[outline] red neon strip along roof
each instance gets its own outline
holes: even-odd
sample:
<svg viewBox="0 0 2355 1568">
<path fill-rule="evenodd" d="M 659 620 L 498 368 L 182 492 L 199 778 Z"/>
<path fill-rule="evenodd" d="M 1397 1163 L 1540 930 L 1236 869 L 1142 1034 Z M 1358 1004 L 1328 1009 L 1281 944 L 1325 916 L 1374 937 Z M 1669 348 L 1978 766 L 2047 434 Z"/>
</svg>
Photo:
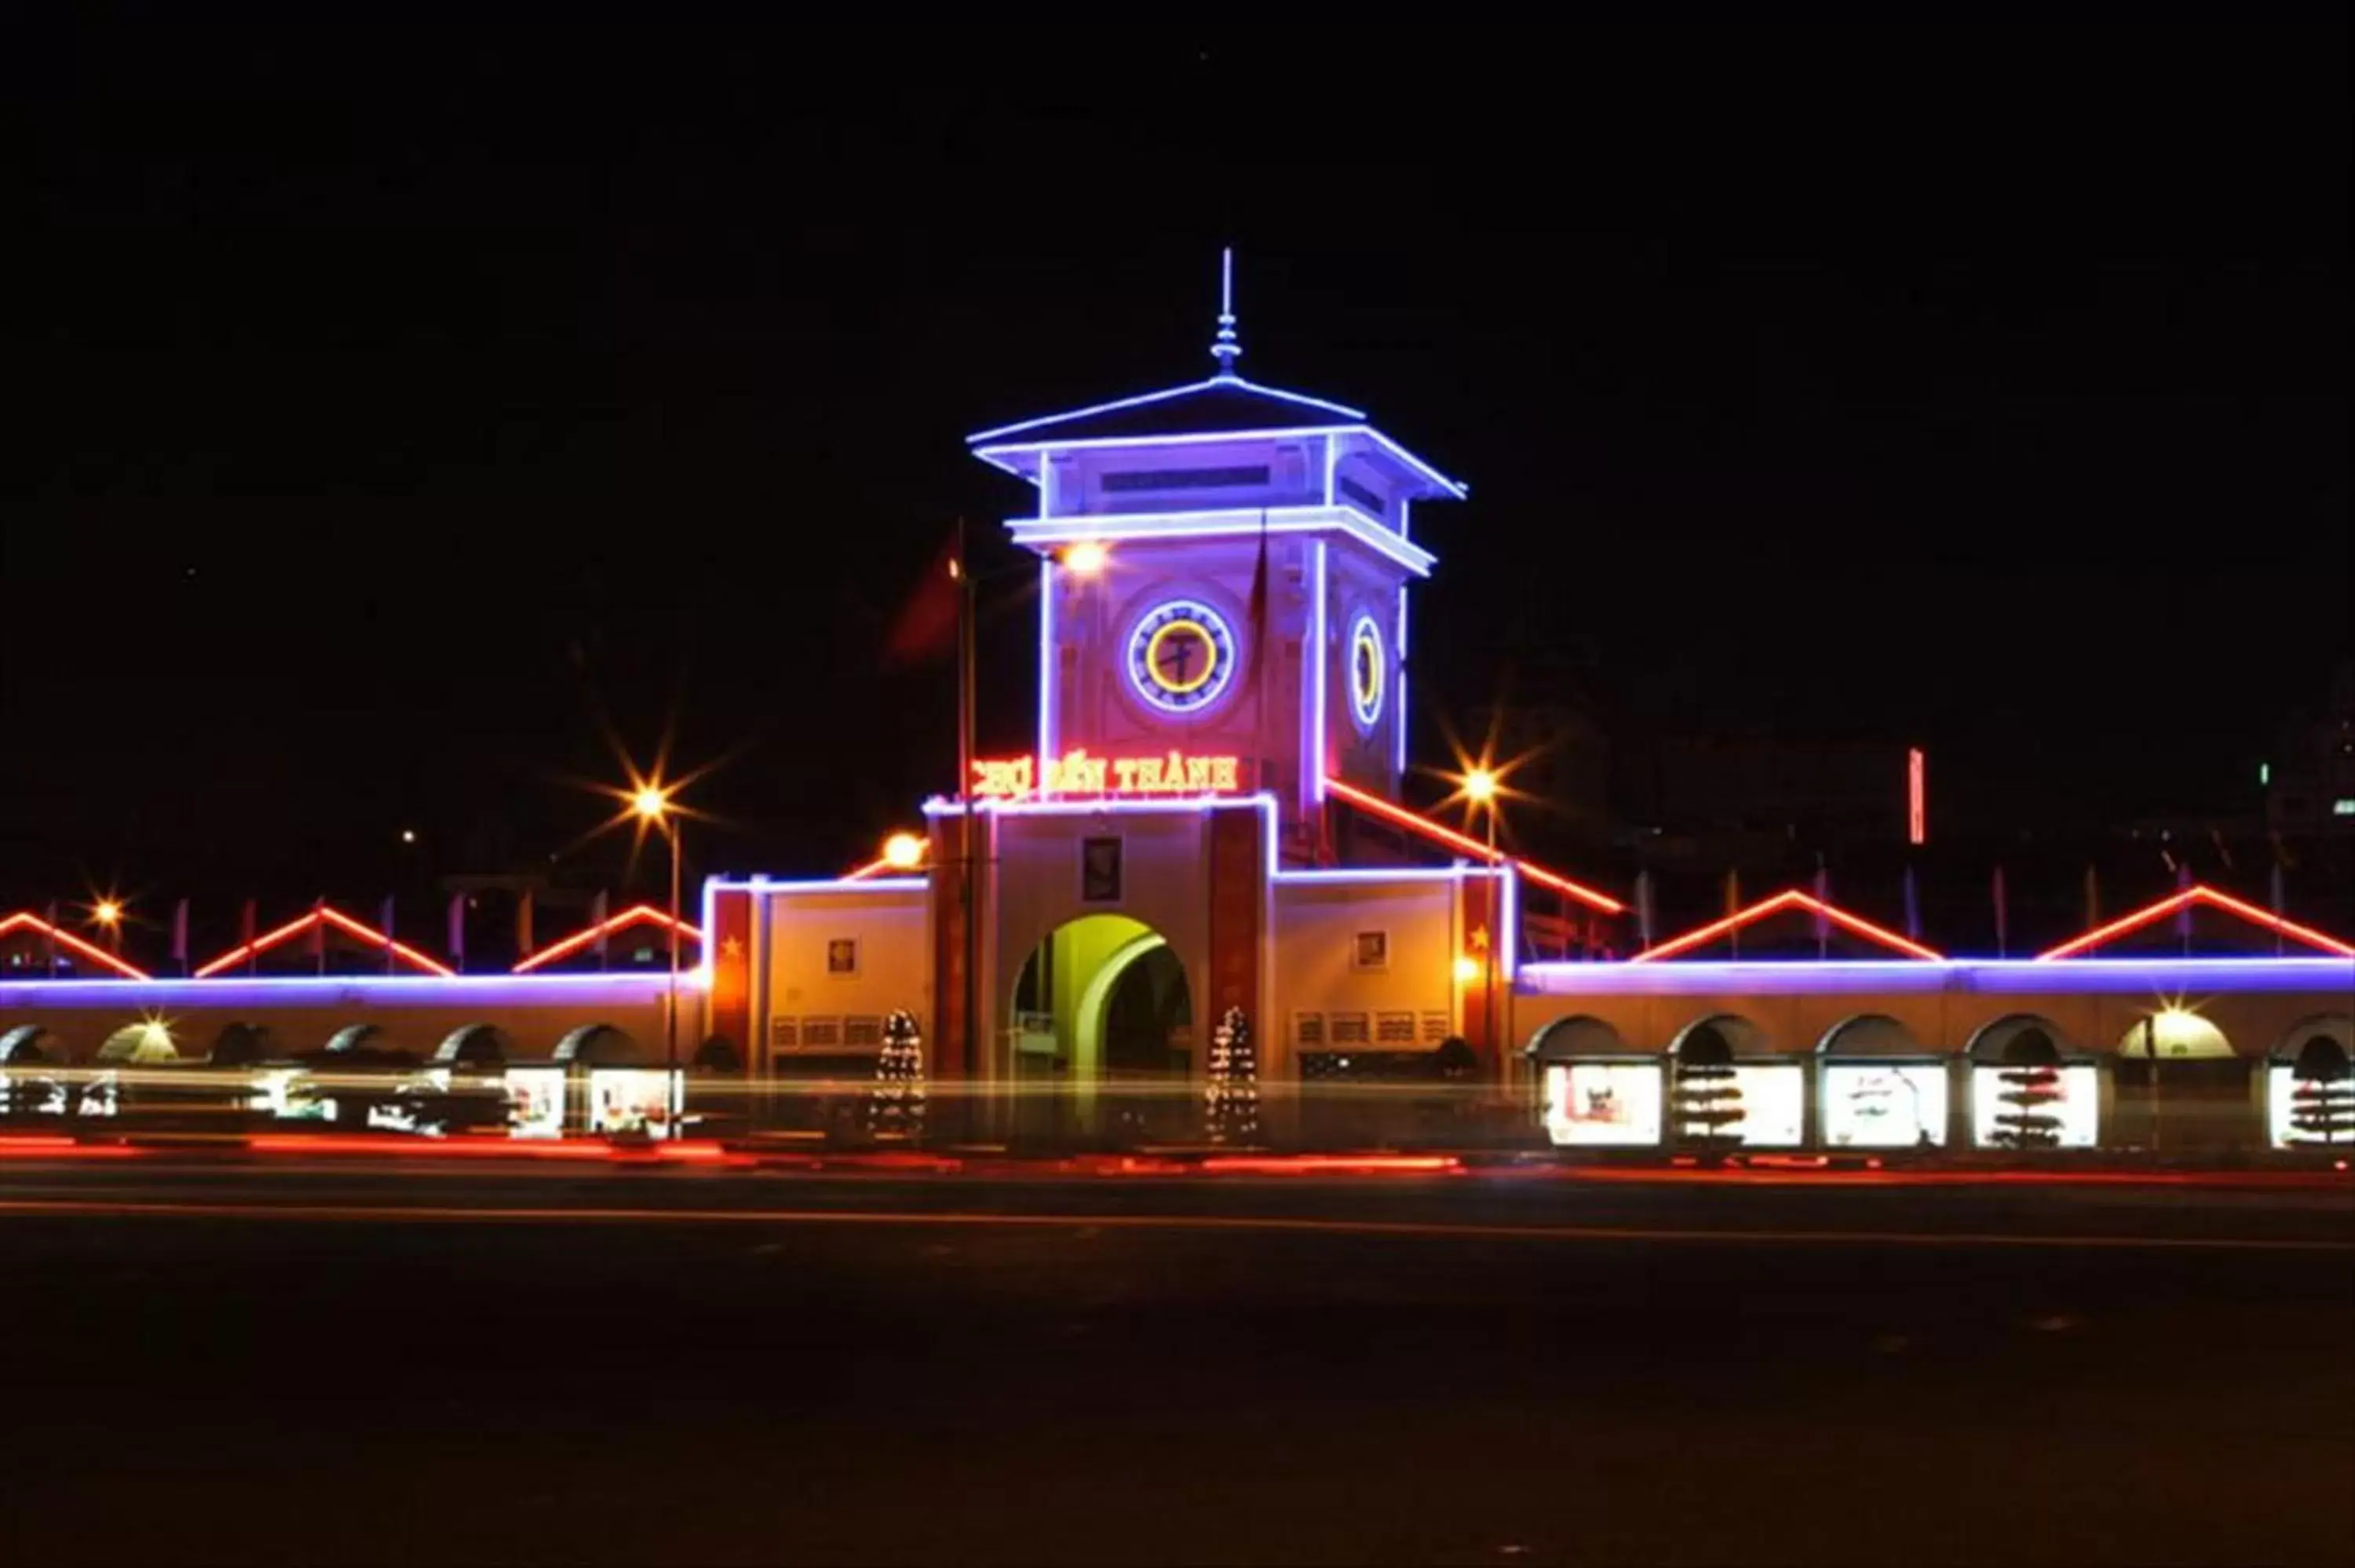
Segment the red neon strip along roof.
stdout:
<svg viewBox="0 0 2355 1568">
<path fill-rule="evenodd" d="M 393 955 L 422 972 L 445 978 L 455 976 L 453 969 L 329 906 L 322 906 L 211 960 L 193 971 L 192 978 L 208 978 L 270 949 L 321 924 L 328 924 L 375 947 L 390 950 Z"/>
<path fill-rule="evenodd" d="M 112 969 L 124 979 L 149 980 L 151 976 L 115 955 L 28 911 L 19 911 L 0 919 L 0 937 L 20 929 L 31 928 L 52 939 L 79 956 Z"/>
<path fill-rule="evenodd" d="M 648 923 L 667 927 L 672 923 L 666 912 L 643 902 L 562 939 L 517 963 L 511 972 L 525 973 L 575 953 L 604 935 L 631 925 Z M 703 938 L 699 929 L 682 918 L 676 923 L 679 935 L 699 946 Z"/>
<path fill-rule="evenodd" d="M 2332 956 L 2355 957 L 2355 946 L 2319 931 L 2294 923 L 2243 900 L 2200 884 L 2106 923 L 2036 956 L 2039 962 L 2075 957 L 2198 903 L 2233 915 L 2259 927 L 2307 944 Z"/>
<path fill-rule="evenodd" d="M 1623 914 L 1625 905 L 1609 895 L 1525 861 L 1515 860 L 1479 841 L 1412 810 L 1329 777 L 1325 780 L 1327 789 L 1351 804 L 1488 863 L 1508 864 L 1532 881 L 1565 894 L 1605 913 Z"/>
<path fill-rule="evenodd" d="M 1796 889 L 1790 889 L 1636 954 L 1628 961 L 1639 963 L 1672 958 L 1707 944 L 1710 940 L 1786 909 L 1804 909 L 1849 931 L 1912 959 L 1931 961 L 1942 960 L 1942 953 Z"/>
</svg>

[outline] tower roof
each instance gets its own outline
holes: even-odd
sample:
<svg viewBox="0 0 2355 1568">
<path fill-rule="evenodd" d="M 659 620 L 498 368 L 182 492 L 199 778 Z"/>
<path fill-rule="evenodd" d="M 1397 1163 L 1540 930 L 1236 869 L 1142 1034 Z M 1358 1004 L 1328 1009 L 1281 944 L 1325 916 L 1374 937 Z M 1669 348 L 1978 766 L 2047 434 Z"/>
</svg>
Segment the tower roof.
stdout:
<svg viewBox="0 0 2355 1568">
<path fill-rule="evenodd" d="M 1040 453 L 1055 448 L 1218 439 L 1350 433 L 1369 437 L 1420 483 L 1413 493 L 1428 497 L 1462 499 L 1469 490 L 1373 429 L 1369 413 L 1344 404 L 1248 380 L 1235 372 L 1234 362 L 1241 354 L 1233 311 L 1231 250 L 1221 258 L 1221 307 L 1210 352 L 1218 370 L 1201 380 L 984 429 L 967 437 L 969 447 L 986 462 L 1036 482 Z"/>
</svg>

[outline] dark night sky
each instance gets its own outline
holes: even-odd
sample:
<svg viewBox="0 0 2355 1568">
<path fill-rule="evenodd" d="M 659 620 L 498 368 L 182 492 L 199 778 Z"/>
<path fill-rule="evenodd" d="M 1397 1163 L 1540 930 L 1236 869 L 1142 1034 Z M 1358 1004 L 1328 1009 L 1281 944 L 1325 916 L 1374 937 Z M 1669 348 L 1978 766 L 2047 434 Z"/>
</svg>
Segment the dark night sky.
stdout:
<svg viewBox="0 0 2355 1568">
<path fill-rule="evenodd" d="M 1101 34 L 1076 40 L 659 31 L 246 32 L 24 40 L 5 78 L 33 141 L 8 159 L 10 248 L 35 269 L 1 308 L 34 405 L 10 442 L 0 908 L 109 881 L 165 895 L 369 896 L 443 873 L 544 861 L 599 814 L 556 775 L 608 773 L 596 712 L 646 749 L 671 712 L 689 761 L 741 747 L 700 798 L 729 819 L 697 857 L 711 868 L 830 872 L 863 851 L 954 773 L 948 673 L 883 669 L 880 632 L 953 518 L 1009 515 L 1026 493 L 963 455 L 971 429 L 1204 374 L 1217 244 L 1237 244 L 1247 374 L 1352 402 L 1476 489 L 1473 503 L 1417 517 L 1443 563 L 1421 604 L 1419 751 L 1436 750 L 1437 717 L 1557 665 L 1625 732 L 1745 726 L 1926 743 L 1950 823 L 1997 831 L 2081 811 L 2248 810 L 2254 760 L 2349 651 L 2347 37 L 2333 30 L 1555 33 L 1540 40 Z M 1011 750 L 1027 732 L 1030 609 L 1015 599 L 993 625 L 988 730 Z"/>
</svg>

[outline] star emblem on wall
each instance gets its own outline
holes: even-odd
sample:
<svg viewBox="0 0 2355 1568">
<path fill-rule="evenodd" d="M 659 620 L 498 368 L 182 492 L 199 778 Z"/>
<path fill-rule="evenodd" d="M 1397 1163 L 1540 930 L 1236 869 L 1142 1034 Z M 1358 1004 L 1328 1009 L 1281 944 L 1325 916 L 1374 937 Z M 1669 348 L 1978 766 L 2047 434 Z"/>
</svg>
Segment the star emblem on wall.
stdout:
<svg viewBox="0 0 2355 1568">
<path fill-rule="evenodd" d="M 741 957 L 743 950 L 743 944 L 740 938 L 731 934 L 724 938 L 721 947 L 723 955 L 730 959 Z"/>
</svg>

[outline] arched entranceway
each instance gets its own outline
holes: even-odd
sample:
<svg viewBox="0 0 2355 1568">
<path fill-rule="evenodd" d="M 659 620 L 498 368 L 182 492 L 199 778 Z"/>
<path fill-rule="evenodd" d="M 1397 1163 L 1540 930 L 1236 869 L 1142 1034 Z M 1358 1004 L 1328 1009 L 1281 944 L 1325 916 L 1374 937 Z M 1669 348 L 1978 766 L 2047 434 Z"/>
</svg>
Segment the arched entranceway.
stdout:
<svg viewBox="0 0 2355 1568">
<path fill-rule="evenodd" d="M 1060 925 L 1033 949 L 1018 976 L 1010 1007 L 1017 1133 L 1045 1138 L 1072 1132 L 1103 1132 L 1130 1139 L 1182 1135 L 1194 1110 L 1190 1089 L 1196 1057 L 1190 990 L 1182 962 L 1160 932 L 1127 916 L 1097 912 Z"/>
</svg>

